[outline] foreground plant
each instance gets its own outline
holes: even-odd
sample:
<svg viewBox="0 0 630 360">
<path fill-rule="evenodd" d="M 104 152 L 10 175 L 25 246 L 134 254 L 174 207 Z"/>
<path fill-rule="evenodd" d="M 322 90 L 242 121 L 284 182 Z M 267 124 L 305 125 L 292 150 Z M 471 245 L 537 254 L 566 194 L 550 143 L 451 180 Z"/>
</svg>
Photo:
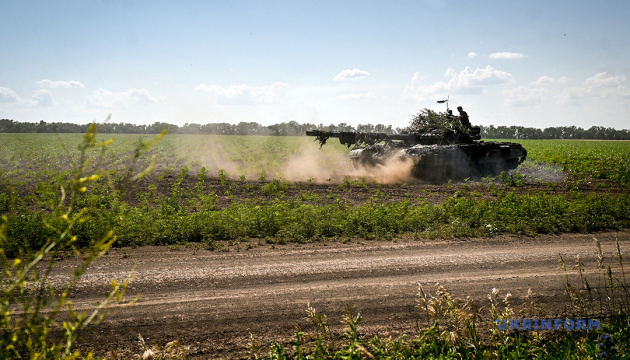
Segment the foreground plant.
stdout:
<svg viewBox="0 0 630 360">
<path fill-rule="evenodd" d="M 0 281 L 2 292 L 0 296 L 0 353 L 3 358 L 30 359 L 60 359 L 93 358 L 91 353 L 84 355 L 74 349 L 81 334 L 90 327 L 98 324 L 103 320 L 111 306 L 121 303 L 132 277 L 128 277 L 122 284 L 112 280 L 111 292 L 93 309 L 76 311 L 69 297 L 75 287 L 92 262 L 106 253 L 117 239 L 111 230 L 100 229 L 102 236 L 88 239 L 88 246 L 80 247 L 76 244 L 80 234 L 77 229 L 94 220 L 88 215 L 91 209 L 79 205 L 88 188 L 99 180 L 105 172 L 100 163 L 93 163 L 87 152 L 103 150 L 113 141 L 97 142 L 98 129 L 93 123 L 84 136 L 79 148 L 80 156 L 69 178 L 59 184 L 59 196 L 57 204 L 52 207 L 50 213 L 41 220 L 49 235 L 39 250 L 31 251 L 28 246 L 18 250 L 18 256 L 7 255 L 3 249 L 15 245 L 15 240 L 8 235 L 10 224 L 6 215 L 0 219 L 0 263 L 2 270 Z M 51 276 L 57 260 L 69 253 L 82 259 L 68 278 L 56 283 Z M 141 154 L 147 143 L 141 143 L 135 154 Z"/>
</svg>

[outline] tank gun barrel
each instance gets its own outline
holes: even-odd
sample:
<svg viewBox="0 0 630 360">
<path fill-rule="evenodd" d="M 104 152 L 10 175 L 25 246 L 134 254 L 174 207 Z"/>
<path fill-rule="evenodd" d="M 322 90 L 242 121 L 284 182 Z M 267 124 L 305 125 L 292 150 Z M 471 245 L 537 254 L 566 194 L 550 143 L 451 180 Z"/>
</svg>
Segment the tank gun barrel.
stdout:
<svg viewBox="0 0 630 360">
<path fill-rule="evenodd" d="M 388 135 L 384 133 L 370 133 L 358 132 L 336 131 L 309 130 L 305 132 L 307 136 L 316 136 L 316 141 L 320 141 L 320 147 L 324 145 L 329 138 L 338 138 L 341 144 L 349 146 L 365 143 L 371 145 L 379 142 L 395 140 L 394 135 Z"/>
<path fill-rule="evenodd" d="M 380 142 L 384 142 L 390 144 L 396 141 L 407 146 L 412 146 L 418 144 L 434 144 L 437 142 L 444 142 L 441 135 L 435 135 L 432 129 L 423 129 L 413 133 L 389 134 L 378 132 L 361 132 L 339 131 L 333 131 L 311 130 L 306 131 L 306 135 L 316 137 L 315 140 L 320 142 L 320 147 L 324 145 L 329 138 L 338 138 L 341 144 L 349 146 L 373 145 Z"/>
</svg>

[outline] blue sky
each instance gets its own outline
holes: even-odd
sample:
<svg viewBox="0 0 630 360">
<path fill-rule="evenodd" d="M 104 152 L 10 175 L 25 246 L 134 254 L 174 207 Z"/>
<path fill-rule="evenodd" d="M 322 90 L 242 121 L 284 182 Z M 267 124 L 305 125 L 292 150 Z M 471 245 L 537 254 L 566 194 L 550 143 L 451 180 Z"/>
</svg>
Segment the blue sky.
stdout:
<svg viewBox="0 0 630 360">
<path fill-rule="evenodd" d="M 87 1 L 21 1 L 0 2 L 0 118 L 34 122 L 39 120 L 84 123 L 112 116 L 112 121 L 145 124 L 161 121 L 177 124 L 194 123 L 255 121 L 266 125 L 290 121 L 332 124 L 379 123 L 403 128 L 420 108 L 446 109 L 435 102 L 450 96 L 450 108 L 462 105 L 475 125 L 514 125 L 544 128 L 552 126 L 601 126 L 630 129 L 630 4 L 627 0 L 599 1 L 457 1 L 441 0 L 389 1 L 135 1 L 131 0 Z"/>
</svg>

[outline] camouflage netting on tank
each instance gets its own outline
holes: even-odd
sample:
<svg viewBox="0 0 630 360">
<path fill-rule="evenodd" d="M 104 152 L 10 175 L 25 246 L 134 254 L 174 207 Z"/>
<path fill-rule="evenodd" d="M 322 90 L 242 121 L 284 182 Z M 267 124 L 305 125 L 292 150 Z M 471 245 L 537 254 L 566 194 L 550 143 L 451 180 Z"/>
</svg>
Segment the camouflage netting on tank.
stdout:
<svg viewBox="0 0 630 360">
<path fill-rule="evenodd" d="M 425 108 L 421 110 L 413 116 L 407 129 L 410 132 L 414 132 L 420 129 L 429 128 L 440 130 L 442 134 L 446 134 L 454 130 L 468 135 L 468 129 L 462 125 L 460 121 L 456 120 L 453 116 L 449 117 L 446 113 L 438 112 Z"/>
</svg>

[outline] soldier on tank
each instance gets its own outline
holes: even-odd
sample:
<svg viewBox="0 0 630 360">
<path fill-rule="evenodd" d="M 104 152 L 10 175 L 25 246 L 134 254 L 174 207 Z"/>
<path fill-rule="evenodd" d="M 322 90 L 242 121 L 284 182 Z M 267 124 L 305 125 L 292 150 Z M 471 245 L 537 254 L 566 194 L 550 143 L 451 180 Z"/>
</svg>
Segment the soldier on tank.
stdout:
<svg viewBox="0 0 630 360">
<path fill-rule="evenodd" d="M 473 127 L 472 126 L 469 120 L 468 114 L 463 110 L 462 106 L 458 106 L 457 109 L 459 113 L 459 116 L 455 118 L 460 121 L 466 128 L 470 129 Z"/>
</svg>

